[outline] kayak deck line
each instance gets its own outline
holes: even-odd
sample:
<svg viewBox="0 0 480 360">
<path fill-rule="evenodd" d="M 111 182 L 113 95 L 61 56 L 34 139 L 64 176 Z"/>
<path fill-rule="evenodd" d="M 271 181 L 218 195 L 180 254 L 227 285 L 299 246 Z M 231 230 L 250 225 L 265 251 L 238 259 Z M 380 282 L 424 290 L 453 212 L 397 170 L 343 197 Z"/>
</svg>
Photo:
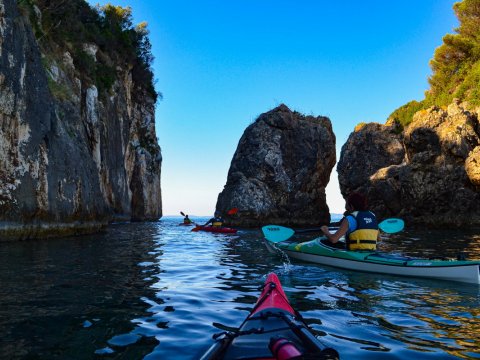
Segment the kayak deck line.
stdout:
<svg viewBox="0 0 480 360">
<path fill-rule="evenodd" d="M 205 360 L 253 360 L 300 359 L 299 355 L 309 359 L 328 360 L 339 359 L 339 354 L 335 349 L 326 347 L 318 340 L 308 327 L 299 313 L 295 311 L 289 302 L 275 273 L 270 273 L 265 282 L 262 292 L 253 308 L 240 326 L 233 331 L 226 331 L 212 336 L 215 342 L 200 359 Z"/>
<path fill-rule="evenodd" d="M 293 258 L 314 263 L 352 270 L 381 273 L 392 275 L 397 275 L 430 278 L 480 284 L 480 261 L 468 260 L 443 260 L 406 257 L 395 254 L 382 253 L 377 251 L 351 251 L 330 247 L 324 244 L 318 238 L 307 242 L 297 243 L 292 241 L 275 243 L 265 240 L 267 248 L 270 252 L 275 252 L 275 249 L 279 249 Z"/>
<path fill-rule="evenodd" d="M 441 260 L 435 259 L 408 257 L 396 254 L 383 253 L 378 251 L 350 251 L 336 248 L 332 248 L 320 242 L 318 242 L 320 246 L 332 251 L 347 254 L 354 253 L 359 255 L 358 259 L 352 258 L 347 260 L 358 261 L 365 261 L 385 264 L 386 265 L 398 266 L 400 265 L 414 267 L 425 267 L 429 266 L 440 267 L 463 266 L 480 265 L 480 261 L 475 261 L 448 259 Z M 313 239 L 312 241 L 317 241 L 317 239 Z"/>
</svg>

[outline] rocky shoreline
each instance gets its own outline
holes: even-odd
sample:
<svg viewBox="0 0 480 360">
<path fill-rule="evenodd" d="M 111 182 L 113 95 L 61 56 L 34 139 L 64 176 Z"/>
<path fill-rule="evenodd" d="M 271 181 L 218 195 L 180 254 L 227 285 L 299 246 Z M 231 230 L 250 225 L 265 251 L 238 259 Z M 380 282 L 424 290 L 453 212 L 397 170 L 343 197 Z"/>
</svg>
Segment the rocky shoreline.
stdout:
<svg viewBox="0 0 480 360">
<path fill-rule="evenodd" d="M 42 9 L 34 6 L 29 17 L 21 14 L 16 0 L 1 0 L 0 8 L 0 239 L 19 239 L 66 235 L 98 231 L 108 223 L 119 219 L 138 220 L 155 220 L 162 216 L 160 178 L 162 158 L 155 131 L 155 101 L 148 92 L 133 81 L 132 66 L 121 62 L 115 66 L 115 78 L 109 93 L 101 92 L 91 80 L 83 79 L 66 44 L 50 42 L 41 48 L 32 28 L 41 29 Z M 101 59 L 114 63 L 96 44 L 86 44 L 83 53 L 93 67 Z"/>
</svg>

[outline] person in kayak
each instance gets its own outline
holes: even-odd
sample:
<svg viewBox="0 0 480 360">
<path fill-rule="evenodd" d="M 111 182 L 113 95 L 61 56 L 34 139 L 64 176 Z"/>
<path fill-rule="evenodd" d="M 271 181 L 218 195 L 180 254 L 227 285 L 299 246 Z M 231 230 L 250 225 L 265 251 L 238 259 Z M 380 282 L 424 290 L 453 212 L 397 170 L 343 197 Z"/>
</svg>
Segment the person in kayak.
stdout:
<svg viewBox="0 0 480 360">
<path fill-rule="evenodd" d="M 184 220 L 183 218 L 183 223 L 186 224 L 191 224 L 192 222 L 188 215 L 189 214 L 185 215 Z"/>
<path fill-rule="evenodd" d="M 343 247 L 343 244 L 338 243 L 340 238 L 345 235 L 347 250 L 376 250 L 376 245 L 379 238 L 379 232 L 377 220 L 373 212 L 367 210 L 367 200 L 362 194 L 356 193 L 351 193 L 347 199 L 345 208 L 347 209 L 345 216 L 341 221 L 338 229 L 334 234 L 330 233 L 328 226 L 322 226 L 321 230 L 328 240 L 328 245 L 335 247 Z"/>
<path fill-rule="evenodd" d="M 215 212 L 214 217 L 208 220 L 203 226 L 207 226 L 210 224 L 214 227 L 222 227 L 224 222 L 224 221 L 219 212 Z"/>
</svg>

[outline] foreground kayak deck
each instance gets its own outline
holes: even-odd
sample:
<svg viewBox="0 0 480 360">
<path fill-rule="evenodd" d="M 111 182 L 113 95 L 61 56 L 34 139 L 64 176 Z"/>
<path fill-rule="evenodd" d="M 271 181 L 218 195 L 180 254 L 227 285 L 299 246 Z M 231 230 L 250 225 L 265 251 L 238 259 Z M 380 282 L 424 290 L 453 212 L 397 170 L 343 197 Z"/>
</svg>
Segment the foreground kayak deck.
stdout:
<svg viewBox="0 0 480 360">
<path fill-rule="evenodd" d="M 320 237 L 313 240 L 301 243 L 288 241 L 275 243 L 265 240 L 266 246 L 270 252 L 275 252 L 276 248 L 280 249 L 292 258 L 325 265 L 358 271 L 373 272 L 393 275 L 410 276 L 456 281 L 468 283 L 480 284 L 480 261 L 456 260 L 444 260 L 428 259 L 405 257 L 399 255 L 368 251 L 349 251 L 341 249 L 332 248 L 322 243 Z"/>
<path fill-rule="evenodd" d="M 196 227 L 191 230 L 192 231 L 203 231 L 215 233 L 236 233 L 237 231 L 237 229 L 236 229 L 225 227 L 205 226 L 197 225 Z"/>
<path fill-rule="evenodd" d="M 263 290 L 254 308 L 237 331 L 222 333 L 214 336 L 216 343 L 202 356 L 200 360 L 227 359 L 252 359 L 262 360 L 273 359 L 292 359 L 297 356 L 306 356 L 310 359 L 339 359 L 338 351 L 330 348 L 325 348 L 311 332 L 300 316 L 291 306 L 276 275 L 272 272 L 266 280 Z"/>
</svg>

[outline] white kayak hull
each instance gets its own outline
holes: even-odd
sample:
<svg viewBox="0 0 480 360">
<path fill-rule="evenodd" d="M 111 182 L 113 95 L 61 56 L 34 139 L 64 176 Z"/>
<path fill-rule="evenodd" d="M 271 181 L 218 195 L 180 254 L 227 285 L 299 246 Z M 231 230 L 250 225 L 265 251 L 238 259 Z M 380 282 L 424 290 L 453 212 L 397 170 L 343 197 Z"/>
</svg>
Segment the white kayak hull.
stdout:
<svg viewBox="0 0 480 360">
<path fill-rule="evenodd" d="M 266 240 L 265 242 L 269 251 L 274 252 L 278 252 L 278 248 L 292 258 L 313 263 L 351 270 L 405 276 L 418 277 L 463 282 L 468 283 L 480 284 L 480 262 L 476 261 L 451 261 L 420 259 L 391 256 L 374 252 L 355 252 L 330 248 L 315 240 L 299 244 L 273 243 Z"/>
</svg>

